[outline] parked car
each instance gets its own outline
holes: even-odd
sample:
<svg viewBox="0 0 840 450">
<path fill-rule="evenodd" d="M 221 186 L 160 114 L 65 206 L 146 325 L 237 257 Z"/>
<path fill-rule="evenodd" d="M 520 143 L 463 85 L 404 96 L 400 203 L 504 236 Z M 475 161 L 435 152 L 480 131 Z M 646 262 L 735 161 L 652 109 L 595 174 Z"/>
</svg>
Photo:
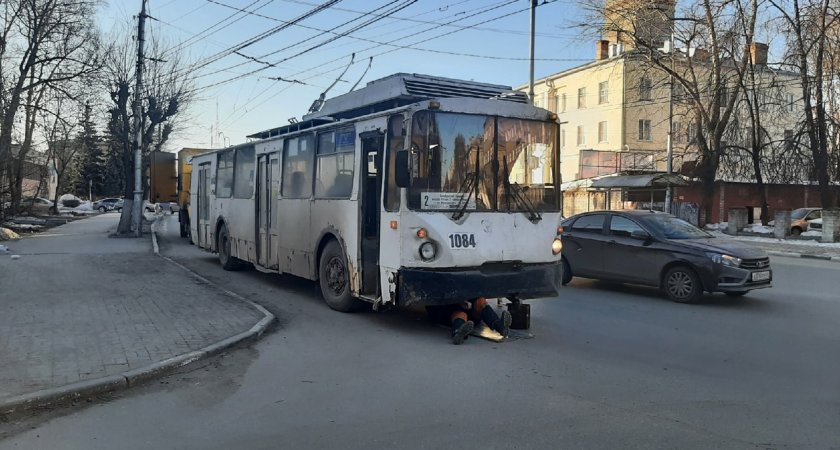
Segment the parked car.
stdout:
<svg viewBox="0 0 840 450">
<path fill-rule="evenodd" d="M 113 210 L 121 210 L 123 200 L 119 198 L 106 198 L 93 202 L 93 209 L 98 211 L 102 213 Z M 118 204 L 120 205 L 120 209 L 116 209 Z"/>
<path fill-rule="evenodd" d="M 29 197 L 21 200 L 19 205 L 21 210 L 28 211 L 37 214 L 49 214 L 49 210 L 54 206 L 54 202 L 44 198 L 38 197 Z"/>
<path fill-rule="evenodd" d="M 798 236 L 802 233 L 808 230 L 810 221 L 821 218 L 822 208 L 799 208 L 791 211 L 791 235 Z"/>
<path fill-rule="evenodd" d="M 562 247 L 563 284 L 569 283 L 573 276 L 653 286 L 661 288 L 672 301 L 687 303 L 699 300 L 704 292 L 722 292 L 732 296 L 742 296 L 751 290 L 772 287 L 772 273 L 768 256 L 763 250 L 726 238 L 717 238 L 689 223 L 668 214 L 645 211 L 601 211 L 576 215 L 562 223 Z"/>
</svg>

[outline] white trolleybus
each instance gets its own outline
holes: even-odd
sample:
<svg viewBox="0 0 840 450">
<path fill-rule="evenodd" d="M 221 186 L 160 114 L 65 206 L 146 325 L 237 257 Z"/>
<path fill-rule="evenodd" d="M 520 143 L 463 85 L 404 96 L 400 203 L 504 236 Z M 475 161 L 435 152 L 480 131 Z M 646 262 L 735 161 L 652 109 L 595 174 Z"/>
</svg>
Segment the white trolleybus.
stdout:
<svg viewBox="0 0 840 450">
<path fill-rule="evenodd" d="M 199 247 L 218 253 L 222 267 L 231 271 L 249 262 L 261 271 L 291 274 L 319 282 L 323 299 L 333 310 L 348 311 L 367 301 L 375 307 L 455 304 L 481 297 L 511 300 L 511 311 L 524 310 L 521 300 L 556 295 L 561 280 L 560 201 L 558 160 L 558 123 L 554 113 L 529 105 L 526 96 L 508 87 L 419 75 L 397 74 L 371 82 L 364 88 L 327 100 L 320 111 L 308 114 L 300 121 L 249 136 L 251 142 L 194 156 L 190 209 L 192 238 Z"/>
</svg>

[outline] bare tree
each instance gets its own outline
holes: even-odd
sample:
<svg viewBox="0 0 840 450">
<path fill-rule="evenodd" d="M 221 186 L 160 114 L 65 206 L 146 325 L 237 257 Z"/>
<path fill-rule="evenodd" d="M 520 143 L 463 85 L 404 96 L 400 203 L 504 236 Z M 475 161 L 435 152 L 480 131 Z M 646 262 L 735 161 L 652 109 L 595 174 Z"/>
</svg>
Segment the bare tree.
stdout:
<svg viewBox="0 0 840 450">
<path fill-rule="evenodd" d="M 56 93 L 49 101 L 47 107 L 40 110 L 39 116 L 41 129 L 47 144 L 47 159 L 56 175 L 56 187 L 53 200 L 53 213 L 57 213 L 59 202 L 60 193 L 67 180 L 68 173 L 77 159 L 81 147 L 75 138 L 78 126 L 77 114 L 59 114 L 55 112 L 62 111 L 75 110 L 78 105 L 71 97 L 62 93 Z"/>
<path fill-rule="evenodd" d="M 176 51 L 167 51 L 165 61 L 161 57 L 164 44 L 153 38 L 147 51 L 149 63 L 145 65 L 144 82 L 144 91 L 141 96 L 143 108 L 142 126 L 144 165 L 148 165 L 150 151 L 160 151 L 177 127 L 178 121 L 183 118 L 188 107 L 194 99 L 193 77 L 183 58 L 183 53 Z M 132 122 L 133 85 L 136 65 L 130 33 L 124 31 L 121 38 L 114 38 L 115 44 L 108 50 L 105 78 L 112 103 L 109 112 L 108 132 L 111 138 L 121 149 L 125 181 L 125 204 L 118 229 L 118 233 L 127 233 L 141 224 L 133 224 L 131 216 L 134 183 L 133 160 L 135 146 Z M 147 190 L 147 180 L 143 179 L 143 187 Z"/>
<path fill-rule="evenodd" d="M 753 40 L 759 0 L 703 0 L 687 4 L 676 10 L 674 2 L 658 0 L 637 0 L 633 1 L 607 1 L 605 9 L 599 1 L 591 7 L 605 18 L 602 30 L 610 40 L 622 43 L 628 47 L 630 56 L 644 59 L 650 68 L 674 80 L 672 89 L 679 88 L 687 117 L 693 125 L 690 140 L 697 156 L 694 173 L 701 181 L 703 189 L 702 207 L 707 218 L 711 216 L 716 180 L 724 148 L 724 137 L 741 91 L 741 79 L 749 62 L 749 53 L 744 51 Z M 676 48 L 668 48 L 672 32 Z"/>
<path fill-rule="evenodd" d="M 834 119 L 827 109 L 828 100 L 834 98 L 839 73 L 833 72 L 829 63 L 837 57 L 832 52 L 840 49 L 836 44 L 832 46 L 832 38 L 836 42 L 838 22 L 837 3 L 829 0 L 769 0 L 780 16 L 783 32 L 787 39 L 787 56 L 786 63 L 799 74 L 804 94 L 802 98 L 804 109 L 802 131 L 808 141 L 813 165 L 813 175 L 820 188 L 820 198 L 822 206 L 827 208 L 835 206 L 829 169 L 830 151 L 838 144 L 831 139 L 830 122 Z"/>
<path fill-rule="evenodd" d="M 67 92 L 66 83 L 96 71 L 98 67 L 97 48 L 98 41 L 93 20 L 97 0 L 7 0 L 0 3 L 0 70 L 0 156 L 0 170 L 13 185 L 10 190 L 12 207 L 16 207 L 20 200 L 20 167 L 31 149 L 35 113 L 44 97 L 45 90 L 49 89 Z M 24 140 L 17 155 L 12 155 L 12 142 L 21 109 L 24 113 Z"/>
</svg>

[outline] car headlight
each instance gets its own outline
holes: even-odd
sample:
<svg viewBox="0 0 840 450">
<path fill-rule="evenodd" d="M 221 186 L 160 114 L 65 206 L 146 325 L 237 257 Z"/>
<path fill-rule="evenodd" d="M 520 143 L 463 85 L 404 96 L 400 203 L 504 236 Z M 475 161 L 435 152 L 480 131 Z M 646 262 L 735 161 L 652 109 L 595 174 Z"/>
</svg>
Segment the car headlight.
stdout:
<svg viewBox="0 0 840 450">
<path fill-rule="evenodd" d="M 436 254 L 436 250 L 435 245 L 431 242 L 425 242 L 420 245 L 419 250 L 420 257 L 424 260 L 430 260 L 434 258 Z"/>
<path fill-rule="evenodd" d="M 562 250 L 562 242 L 560 238 L 555 238 L 551 246 L 553 256 L 554 255 L 560 254 Z"/>
<path fill-rule="evenodd" d="M 742 264 L 742 259 L 740 258 L 724 254 L 710 253 L 706 254 L 716 263 L 732 267 L 738 267 Z"/>
</svg>

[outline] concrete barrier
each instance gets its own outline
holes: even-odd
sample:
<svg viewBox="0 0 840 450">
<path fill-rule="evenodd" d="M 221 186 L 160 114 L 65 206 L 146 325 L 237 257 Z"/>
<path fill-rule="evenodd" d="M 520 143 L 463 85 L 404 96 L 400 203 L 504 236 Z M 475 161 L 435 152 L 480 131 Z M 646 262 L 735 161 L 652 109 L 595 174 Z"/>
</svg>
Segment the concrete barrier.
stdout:
<svg viewBox="0 0 840 450">
<path fill-rule="evenodd" d="M 787 210 L 780 210 L 775 213 L 774 224 L 774 237 L 779 239 L 783 239 L 787 237 L 790 233 L 791 225 L 791 211 Z"/>
<path fill-rule="evenodd" d="M 733 235 L 737 234 L 740 231 L 745 227 L 747 223 L 748 215 L 746 208 L 733 208 L 729 209 L 728 222 L 728 226 L 727 233 Z"/>
<path fill-rule="evenodd" d="M 824 209 L 822 212 L 822 236 L 821 241 L 824 243 L 832 243 L 840 241 L 840 210 L 836 209 Z"/>
</svg>

